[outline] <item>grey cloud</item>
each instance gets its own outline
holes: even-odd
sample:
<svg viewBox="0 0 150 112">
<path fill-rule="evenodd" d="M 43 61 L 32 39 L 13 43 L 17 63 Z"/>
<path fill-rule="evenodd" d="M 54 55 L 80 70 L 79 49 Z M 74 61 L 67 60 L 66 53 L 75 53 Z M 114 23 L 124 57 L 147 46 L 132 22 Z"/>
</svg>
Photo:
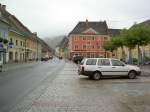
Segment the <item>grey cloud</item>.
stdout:
<svg viewBox="0 0 150 112">
<path fill-rule="evenodd" d="M 78 21 L 82 21 L 86 19 L 86 18 L 92 21 L 94 21 L 107 20 L 109 24 L 110 27 L 119 28 L 128 27 L 134 23 L 135 21 L 139 22 L 150 18 L 150 12 L 149 14 L 150 6 L 149 8 L 150 1 L 148 0 L 1 0 L 1 3 L 7 5 L 7 9 L 12 13 L 18 17 L 32 32 L 37 31 L 40 36 L 43 37 L 54 36 L 61 35 L 69 33 L 77 23 Z"/>
</svg>

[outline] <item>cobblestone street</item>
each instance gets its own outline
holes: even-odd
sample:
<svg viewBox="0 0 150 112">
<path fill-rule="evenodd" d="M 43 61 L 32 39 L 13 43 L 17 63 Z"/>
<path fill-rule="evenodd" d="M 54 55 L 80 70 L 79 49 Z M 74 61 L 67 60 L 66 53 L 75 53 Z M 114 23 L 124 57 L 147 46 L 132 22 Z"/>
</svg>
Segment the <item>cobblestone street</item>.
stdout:
<svg viewBox="0 0 150 112">
<path fill-rule="evenodd" d="M 32 102 L 32 107 L 27 111 L 30 112 L 150 112 L 150 99 L 149 101 L 150 93 L 150 78 L 146 77 L 146 78 L 141 76 L 136 79 L 133 80 L 121 78 L 115 78 L 103 79 L 99 81 L 90 80 L 86 77 L 77 75 L 77 67 L 76 65 L 69 62 L 65 64 L 64 69 L 61 70 L 54 81 L 50 84 L 49 85 L 45 92 L 37 99 L 33 101 Z"/>
</svg>

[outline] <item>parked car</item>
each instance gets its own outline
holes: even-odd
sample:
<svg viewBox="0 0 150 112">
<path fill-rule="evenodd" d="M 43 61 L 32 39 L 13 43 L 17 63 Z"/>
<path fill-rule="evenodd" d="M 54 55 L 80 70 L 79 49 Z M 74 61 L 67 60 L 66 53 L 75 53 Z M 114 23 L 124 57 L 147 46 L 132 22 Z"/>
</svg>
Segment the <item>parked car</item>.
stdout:
<svg viewBox="0 0 150 112">
<path fill-rule="evenodd" d="M 83 56 L 80 56 L 78 55 L 73 57 L 73 62 L 75 62 L 77 64 L 81 63 L 82 59 L 83 61 Z"/>
<path fill-rule="evenodd" d="M 3 62 L 3 56 L 1 52 L 0 54 L 0 72 L 2 72 Z"/>
<path fill-rule="evenodd" d="M 117 60 L 119 59 L 103 58 L 87 58 L 83 59 L 79 66 L 78 70 L 78 74 L 81 75 L 89 76 L 90 79 L 98 80 L 102 78 L 102 76 L 110 76 L 114 75 L 121 76 L 128 76 L 128 78 L 132 79 L 136 78 L 136 76 L 141 74 L 141 71 L 139 67 L 130 65 L 127 65 L 121 61 Z"/>
<path fill-rule="evenodd" d="M 146 65 L 150 65 L 150 61 L 147 61 L 143 64 Z"/>
<path fill-rule="evenodd" d="M 60 61 L 62 59 L 64 58 L 61 56 L 59 56 Z"/>
<path fill-rule="evenodd" d="M 50 59 L 48 57 L 45 57 L 41 58 L 41 61 L 48 61 Z"/>
<path fill-rule="evenodd" d="M 49 56 L 49 59 L 53 59 L 53 56 Z"/>
</svg>

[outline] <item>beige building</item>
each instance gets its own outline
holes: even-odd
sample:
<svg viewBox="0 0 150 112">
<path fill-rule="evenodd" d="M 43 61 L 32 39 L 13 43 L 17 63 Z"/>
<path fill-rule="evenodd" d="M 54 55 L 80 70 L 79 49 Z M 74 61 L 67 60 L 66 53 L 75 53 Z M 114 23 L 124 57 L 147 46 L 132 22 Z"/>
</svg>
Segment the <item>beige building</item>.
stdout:
<svg viewBox="0 0 150 112">
<path fill-rule="evenodd" d="M 10 43 L 8 51 L 9 53 L 9 62 L 13 62 L 16 61 L 14 62 L 23 61 L 25 60 L 25 43 L 26 37 L 25 37 L 22 35 L 12 31 L 10 31 L 9 34 L 9 42 L 10 40 L 9 45 Z"/>
</svg>

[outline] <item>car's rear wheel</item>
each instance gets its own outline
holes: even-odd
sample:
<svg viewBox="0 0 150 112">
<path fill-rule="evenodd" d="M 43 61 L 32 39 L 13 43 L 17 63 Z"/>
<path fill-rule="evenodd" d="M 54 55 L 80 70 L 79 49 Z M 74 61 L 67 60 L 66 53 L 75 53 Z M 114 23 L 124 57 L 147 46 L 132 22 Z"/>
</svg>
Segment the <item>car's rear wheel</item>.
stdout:
<svg viewBox="0 0 150 112">
<path fill-rule="evenodd" d="M 101 78 L 101 74 L 98 72 L 94 72 L 93 76 L 91 77 L 95 80 L 100 80 Z"/>
<path fill-rule="evenodd" d="M 135 71 L 131 71 L 130 73 L 129 71 L 128 78 L 131 79 L 135 79 L 137 74 Z"/>
</svg>

